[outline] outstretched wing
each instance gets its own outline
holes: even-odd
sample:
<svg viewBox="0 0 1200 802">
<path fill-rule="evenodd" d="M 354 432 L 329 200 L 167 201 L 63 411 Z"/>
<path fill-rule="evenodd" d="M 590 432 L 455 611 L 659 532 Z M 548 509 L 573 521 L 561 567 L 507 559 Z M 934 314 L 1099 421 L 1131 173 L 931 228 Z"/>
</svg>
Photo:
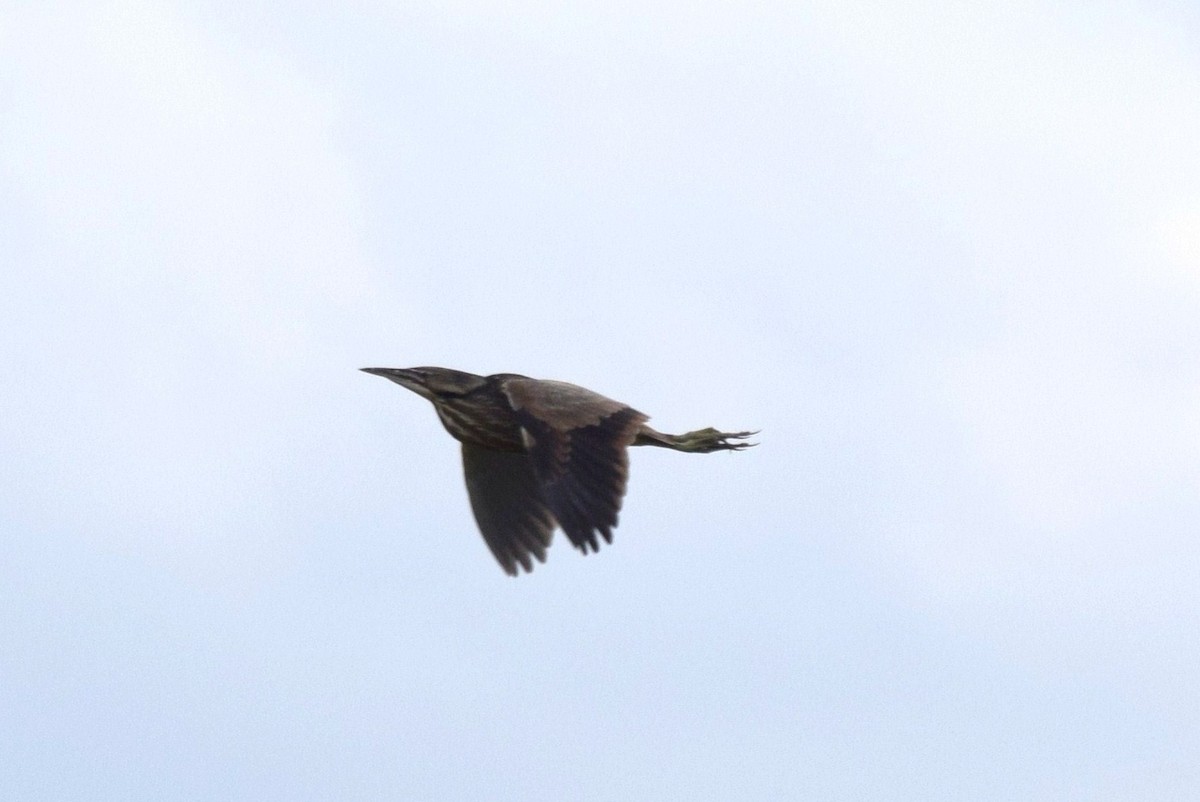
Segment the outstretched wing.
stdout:
<svg viewBox="0 0 1200 802">
<path fill-rule="evenodd" d="M 532 557 L 543 563 L 556 521 L 543 499 L 530 456 L 526 453 L 496 451 L 464 443 L 462 448 L 465 478 L 472 509 L 479 528 L 489 548 L 506 573 L 516 576 L 518 563 L 527 573 L 533 569 Z"/>
<path fill-rule="evenodd" d="M 562 382 L 542 381 L 514 377 L 506 380 L 503 387 L 522 427 L 534 473 L 540 486 L 543 499 L 573 545 L 585 553 L 599 550 L 598 532 L 610 544 L 628 479 L 628 447 L 648 417 L 632 408 L 580 387 Z"/>
</svg>

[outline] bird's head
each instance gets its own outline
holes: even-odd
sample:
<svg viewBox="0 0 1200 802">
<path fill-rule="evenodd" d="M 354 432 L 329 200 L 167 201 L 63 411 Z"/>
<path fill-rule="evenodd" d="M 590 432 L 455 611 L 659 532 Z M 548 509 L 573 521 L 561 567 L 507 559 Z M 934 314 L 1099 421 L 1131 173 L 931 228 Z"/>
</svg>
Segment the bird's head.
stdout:
<svg viewBox="0 0 1200 802">
<path fill-rule="evenodd" d="M 441 399 L 459 397 L 477 389 L 485 383 L 484 377 L 469 373 L 440 367 L 415 367 L 413 368 L 361 368 L 362 371 L 386 378 L 402 386 L 435 403 Z"/>
</svg>

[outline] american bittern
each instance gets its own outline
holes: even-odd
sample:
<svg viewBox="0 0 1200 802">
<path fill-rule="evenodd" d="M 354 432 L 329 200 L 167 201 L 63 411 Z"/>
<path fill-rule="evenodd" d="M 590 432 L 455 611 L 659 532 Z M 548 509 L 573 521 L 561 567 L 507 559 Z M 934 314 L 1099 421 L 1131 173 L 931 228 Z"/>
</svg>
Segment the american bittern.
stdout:
<svg viewBox="0 0 1200 802">
<path fill-rule="evenodd" d="M 598 535 L 610 544 L 628 477 L 628 446 L 652 445 L 690 453 L 743 449 L 753 444 L 743 442 L 752 432 L 724 433 L 710 427 L 680 435 L 663 434 L 646 425 L 647 416 L 628 406 L 569 383 L 533 379 L 515 374 L 478 375 L 437 367 L 361 369 L 390 380 L 431 401 L 445 429 L 462 444 L 466 484 L 475 519 L 490 550 L 508 575 L 518 575 L 518 566 L 531 572 L 534 558 L 543 563 L 556 523 L 575 547 L 586 553 L 600 549 Z"/>
</svg>

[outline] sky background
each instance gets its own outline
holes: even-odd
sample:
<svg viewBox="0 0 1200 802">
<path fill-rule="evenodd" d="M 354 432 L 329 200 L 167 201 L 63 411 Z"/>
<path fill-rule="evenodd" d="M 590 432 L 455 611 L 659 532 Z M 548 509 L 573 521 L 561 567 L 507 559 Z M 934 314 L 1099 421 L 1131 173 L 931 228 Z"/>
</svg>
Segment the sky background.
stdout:
<svg viewBox="0 0 1200 802">
<path fill-rule="evenodd" d="M 1200 20 L 1194 3 L 523 2 L 0 3 L 0 794 L 4 799 L 1155 800 L 1200 798 Z M 637 448 L 616 543 L 585 559 L 557 537 L 546 564 L 516 580 L 503 575 L 474 529 L 455 446 L 425 401 L 356 368 L 428 364 L 574 381 L 643 410 L 661 430 L 761 428 L 758 449 L 703 457 Z"/>
</svg>

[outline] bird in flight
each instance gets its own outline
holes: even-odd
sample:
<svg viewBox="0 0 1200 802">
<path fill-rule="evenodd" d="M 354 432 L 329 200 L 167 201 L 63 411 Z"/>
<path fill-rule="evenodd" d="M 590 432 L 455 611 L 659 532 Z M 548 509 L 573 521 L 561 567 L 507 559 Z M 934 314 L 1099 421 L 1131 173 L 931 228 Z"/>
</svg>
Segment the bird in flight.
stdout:
<svg viewBox="0 0 1200 802">
<path fill-rule="evenodd" d="M 628 479 L 628 446 L 657 446 L 690 453 L 742 450 L 754 444 L 745 442 L 754 432 L 724 432 L 708 428 L 677 435 L 663 434 L 646 425 L 648 416 L 624 404 L 570 383 L 535 379 L 515 374 L 478 375 L 440 367 L 362 368 L 367 373 L 384 377 L 430 401 L 446 430 L 461 443 L 466 484 L 474 516 L 487 545 L 505 572 L 516 577 L 519 568 L 532 572 L 534 558 L 543 563 L 555 526 L 560 526 L 573 545 L 585 553 L 599 550 L 599 537 L 610 544 Z"/>
</svg>

